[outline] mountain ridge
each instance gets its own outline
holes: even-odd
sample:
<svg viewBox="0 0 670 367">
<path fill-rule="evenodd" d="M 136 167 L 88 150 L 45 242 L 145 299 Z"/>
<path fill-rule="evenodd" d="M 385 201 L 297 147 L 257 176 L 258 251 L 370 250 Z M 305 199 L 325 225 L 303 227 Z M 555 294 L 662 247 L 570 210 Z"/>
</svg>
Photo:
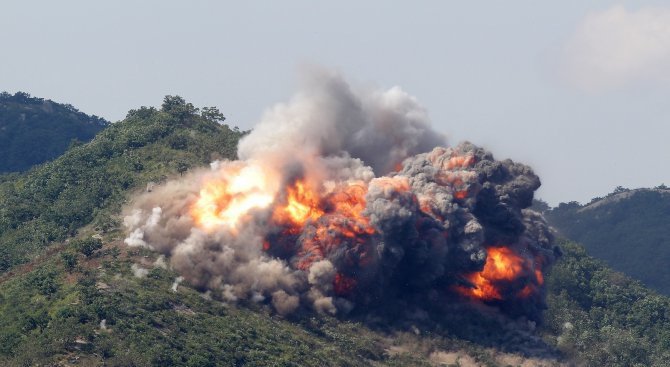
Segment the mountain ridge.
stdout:
<svg viewBox="0 0 670 367">
<path fill-rule="evenodd" d="M 543 214 L 550 224 L 564 237 L 569 238 L 584 245 L 590 255 L 605 261 L 615 269 L 630 275 L 666 295 L 670 295 L 670 273 L 666 263 L 670 257 L 670 214 L 670 190 L 664 184 L 653 188 L 628 189 L 620 187 L 602 198 L 594 198 L 591 202 L 582 205 L 576 202 L 562 203 L 553 208 L 544 207 Z"/>
<path fill-rule="evenodd" d="M 603 198 L 593 200 L 587 204 L 586 204 L 578 211 L 581 212 L 594 209 L 600 206 L 608 204 L 629 198 L 637 193 L 647 192 L 651 192 L 658 193 L 665 195 L 670 195 L 670 188 L 662 188 L 660 186 L 656 188 L 641 188 L 631 189 L 624 191 L 610 194 Z"/>
</svg>

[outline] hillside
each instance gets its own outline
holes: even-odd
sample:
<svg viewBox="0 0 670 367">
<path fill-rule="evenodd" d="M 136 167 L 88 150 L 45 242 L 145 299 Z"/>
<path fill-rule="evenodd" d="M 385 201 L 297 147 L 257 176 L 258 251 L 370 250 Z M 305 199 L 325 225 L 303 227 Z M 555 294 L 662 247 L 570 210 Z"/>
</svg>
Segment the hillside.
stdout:
<svg viewBox="0 0 670 367">
<path fill-rule="evenodd" d="M 219 157 L 234 157 L 237 140 L 243 133 L 216 122 L 224 117 L 210 108 L 199 115 L 194 107 L 178 97 L 167 97 L 162 111 L 146 107 L 130 111 L 126 119 L 104 130 L 89 143 L 71 148 L 61 157 L 21 176 L 7 178 L 0 182 L 0 273 L 14 266 L 29 261 L 51 244 L 75 235 L 81 227 L 88 225 L 102 232 L 118 227 L 119 222 L 115 215 L 131 191 L 145 188 L 149 182 L 161 182 L 170 175 L 185 171 L 191 167 L 202 166 Z"/>
<path fill-rule="evenodd" d="M 376 314 L 337 317 L 306 313 L 283 317 L 276 314 L 267 304 L 254 302 L 221 303 L 181 281 L 178 274 L 167 267 L 165 258 L 147 249 L 125 246 L 119 211 L 132 195 L 218 158 L 234 158 L 237 142 L 244 133 L 221 124 L 222 115 L 212 108 L 200 111 L 179 97 L 167 97 L 161 109 L 146 108 L 130 111 L 126 119 L 105 129 L 90 142 L 68 150 L 64 155 L 25 174 L 6 176 L 0 183 L 0 246 L 3 274 L 0 278 L 0 366 L 48 365 L 171 366 L 537 366 L 581 365 L 592 366 L 662 366 L 670 357 L 670 301 L 588 256 L 578 244 L 560 242 L 563 254 L 547 278 L 548 306 L 541 325 L 522 318 L 512 320 L 493 307 L 463 303 L 444 304 L 443 314 L 426 319 L 422 314 L 411 318 L 387 317 Z"/>
<path fill-rule="evenodd" d="M 61 104 L 45 99 L 32 97 L 28 94 L 19 92 L 13 95 L 3 92 L 0 96 L 0 173 L 24 171 L 35 165 L 55 158 L 62 154 L 73 141 L 86 142 L 93 138 L 95 134 L 109 125 L 108 121 L 94 115 L 90 116 L 79 111 L 69 104 Z"/>
<path fill-rule="evenodd" d="M 640 280 L 648 286 L 670 296 L 670 268 L 667 263 L 670 258 L 670 197 L 670 189 L 664 186 L 660 186 L 654 189 L 642 189 L 630 190 L 621 188 L 603 198 L 596 198 L 584 206 L 575 202 L 562 204 L 544 213 L 550 224 L 556 228 L 562 236 L 569 238 L 584 245 L 590 255 L 603 260 L 613 268 Z"/>
</svg>

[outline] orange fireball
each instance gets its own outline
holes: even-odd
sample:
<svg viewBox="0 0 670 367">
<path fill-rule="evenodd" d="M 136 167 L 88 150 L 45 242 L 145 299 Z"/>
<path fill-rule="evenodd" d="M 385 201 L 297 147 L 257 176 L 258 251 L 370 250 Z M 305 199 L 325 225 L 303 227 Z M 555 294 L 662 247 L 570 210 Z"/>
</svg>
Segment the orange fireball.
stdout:
<svg viewBox="0 0 670 367">
<path fill-rule="evenodd" d="M 512 282 L 524 275 L 525 264 L 526 260 L 518 255 L 512 249 L 505 247 L 489 247 L 487 250 L 487 259 L 483 270 L 478 272 L 467 275 L 466 279 L 472 283 L 473 288 L 459 287 L 459 292 L 472 297 L 487 301 L 504 300 L 498 285 L 502 282 Z M 521 293 L 530 293 L 530 291 L 524 292 Z"/>
<path fill-rule="evenodd" d="M 305 224 L 309 220 L 314 221 L 324 214 L 323 210 L 320 207 L 320 199 L 316 191 L 312 189 L 303 181 L 297 181 L 291 186 L 287 187 L 287 197 L 285 206 L 281 206 L 274 211 L 273 218 L 276 222 L 283 223 L 289 222 L 294 225 L 301 226 Z"/>
</svg>

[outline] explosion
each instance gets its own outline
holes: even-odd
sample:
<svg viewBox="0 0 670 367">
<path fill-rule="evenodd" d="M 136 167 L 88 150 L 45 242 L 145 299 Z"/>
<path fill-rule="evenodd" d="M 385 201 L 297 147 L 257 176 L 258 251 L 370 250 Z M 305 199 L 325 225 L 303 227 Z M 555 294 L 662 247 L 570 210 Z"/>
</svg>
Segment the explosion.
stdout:
<svg viewBox="0 0 670 367">
<path fill-rule="evenodd" d="M 543 306 L 543 273 L 556 257 L 548 225 L 540 215 L 527 209 L 540 182 L 529 167 L 509 160 L 498 161 L 488 152 L 469 143 L 447 148 L 444 137 L 430 128 L 424 111 L 413 98 L 397 88 L 369 93 L 354 91 L 338 74 L 320 73 L 289 104 L 281 104 L 268 111 L 256 129 L 240 141 L 238 153 L 241 160 L 214 162 L 210 170 L 196 171 L 136 198 L 124 221 L 130 233 L 124 242 L 131 246 L 147 246 L 168 256 L 172 267 L 191 284 L 225 301 L 246 300 L 271 303 L 281 315 L 305 308 L 335 314 L 411 299 L 418 305 L 436 305 L 446 301 L 479 302 L 497 305 L 510 314 L 536 318 Z"/>
<path fill-rule="evenodd" d="M 222 226 L 233 228 L 253 209 L 267 207 L 273 202 L 274 192 L 267 172 L 257 166 L 233 167 L 225 172 L 222 178 L 204 182 L 198 198 L 191 210 L 191 214 L 197 225 L 210 231 Z"/>
<path fill-rule="evenodd" d="M 501 290 L 507 285 L 513 285 L 530 269 L 534 268 L 533 264 L 529 264 L 528 260 L 518 255 L 508 247 L 491 247 L 487 249 L 487 259 L 482 271 L 466 275 L 465 278 L 472 283 L 473 288 L 459 288 L 462 293 L 484 301 L 503 300 L 503 294 Z M 516 293 L 516 297 L 523 298 L 527 298 L 534 294 L 538 290 L 529 283 Z M 536 278 L 536 285 L 540 286 L 543 282 L 542 270 L 539 266 L 534 269 L 533 273 Z"/>
</svg>

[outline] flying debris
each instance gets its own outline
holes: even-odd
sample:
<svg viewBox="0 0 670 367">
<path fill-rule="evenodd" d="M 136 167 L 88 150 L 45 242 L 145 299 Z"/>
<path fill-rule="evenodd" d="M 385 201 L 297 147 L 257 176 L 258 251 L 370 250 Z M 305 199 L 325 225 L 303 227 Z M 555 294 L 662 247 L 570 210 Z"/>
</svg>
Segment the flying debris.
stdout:
<svg viewBox="0 0 670 367">
<path fill-rule="evenodd" d="M 548 226 L 540 215 L 528 209 L 541 182 L 529 167 L 509 160 L 497 161 L 490 152 L 467 142 L 448 148 L 444 137 L 431 129 L 424 109 L 409 95 L 396 87 L 383 91 L 364 92 L 352 89 L 339 75 L 327 72 L 313 74 L 303 90 L 287 104 L 279 104 L 267 112 L 255 130 L 240 141 L 237 161 L 215 161 L 208 170 L 195 171 L 138 196 L 128 210 L 124 221 L 129 232 L 125 242 L 130 246 L 146 246 L 167 256 L 170 265 L 190 284 L 225 301 L 245 300 L 270 303 L 282 315 L 304 308 L 334 314 L 382 306 L 391 302 L 414 300 L 416 306 L 439 307 L 440 302 L 481 302 L 497 306 L 511 315 L 538 319 L 544 304 L 544 273 L 558 255 Z"/>
</svg>

